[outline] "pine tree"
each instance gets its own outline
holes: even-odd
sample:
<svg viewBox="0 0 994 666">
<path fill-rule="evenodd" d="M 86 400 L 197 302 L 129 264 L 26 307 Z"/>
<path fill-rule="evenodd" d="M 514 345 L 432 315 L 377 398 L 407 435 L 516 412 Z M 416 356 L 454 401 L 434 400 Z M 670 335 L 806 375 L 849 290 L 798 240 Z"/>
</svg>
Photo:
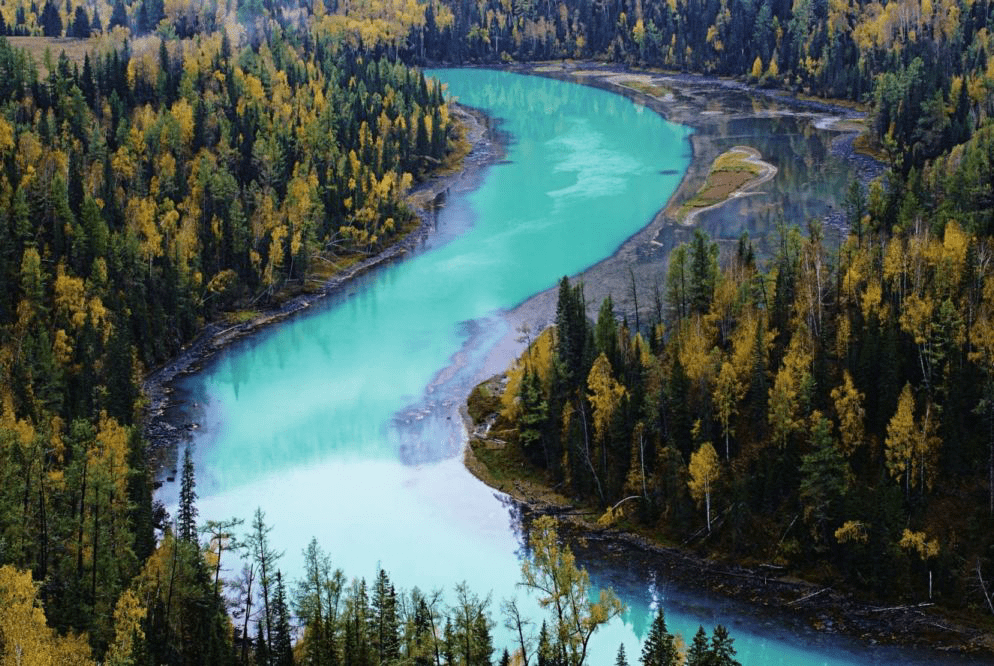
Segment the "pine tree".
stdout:
<svg viewBox="0 0 994 666">
<path fill-rule="evenodd" d="M 544 619 L 539 632 L 536 653 L 537 666 L 555 666 L 558 662 L 555 657 L 555 651 L 550 640 L 548 629 Z"/>
<path fill-rule="evenodd" d="M 811 440 L 812 452 L 802 456 L 800 470 L 802 477 L 798 493 L 803 509 L 804 518 L 810 529 L 815 542 L 819 545 L 829 540 L 830 524 L 833 518 L 838 513 L 843 498 L 848 488 L 851 475 L 847 462 L 833 441 L 830 429 L 831 423 L 817 411 L 812 415 Z"/>
<path fill-rule="evenodd" d="M 246 540 L 250 552 L 259 572 L 259 582 L 262 588 L 263 616 L 259 622 L 260 627 L 265 626 L 265 645 L 268 652 L 273 652 L 274 644 L 273 632 L 275 617 L 272 606 L 273 598 L 272 586 L 276 562 L 282 557 L 282 552 L 275 551 L 269 541 L 269 534 L 273 528 L 265 523 L 265 514 L 258 507 L 254 515 L 250 533 Z"/>
<path fill-rule="evenodd" d="M 373 590 L 369 619 L 370 623 L 369 633 L 372 643 L 372 647 L 379 663 L 388 663 L 400 657 L 399 627 L 396 604 L 396 594 L 387 574 L 384 570 L 380 568 Z"/>
<path fill-rule="evenodd" d="M 691 645 L 687 653 L 685 662 L 686 666 L 710 666 L 709 662 L 711 654 L 707 633 L 702 626 L 700 626 L 694 637 Z"/>
<path fill-rule="evenodd" d="M 111 17 L 107 29 L 112 30 L 116 27 L 120 26 L 127 27 L 128 21 L 127 11 L 124 4 L 123 0 L 116 0 L 114 4 Z"/>
<path fill-rule="evenodd" d="M 40 17 L 43 33 L 47 37 L 60 37 L 62 34 L 62 20 L 56 5 L 50 0 L 43 7 Z"/>
<path fill-rule="evenodd" d="M 706 234 L 699 229 L 696 229 L 691 244 L 690 277 L 691 277 L 689 294 L 692 310 L 703 315 L 708 312 L 713 297 L 717 275 L 718 244 L 710 241 Z"/>
<path fill-rule="evenodd" d="M 178 512 L 178 536 L 182 541 L 193 544 L 198 544 L 198 533 L 196 520 L 198 513 L 196 505 L 195 479 L 194 468 L 191 455 L 190 448 L 186 447 L 184 451 Z"/>
<path fill-rule="evenodd" d="M 625 652 L 624 644 L 619 644 L 618 652 L 616 657 L 615 666 L 629 666 Z"/>
<path fill-rule="evenodd" d="M 643 646 L 641 661 L 642 666 L 677 666 L 679 662 L 679 654 L 676 647 L 674 636 L 668 632 L 663 609 L 660 605 L 650 628 L 649 633 Z"/>
<path fill-rule="evenodd" d="M 712 637 L 710 650 L 711 654 L 709 662 L 709 666 L 741 666 L 740 662 L 734 659 L 736 652 L 733 646 L 734 641 L 729 635 L 726 629 L 723 625 L 719 624 L 714 628 Z"/>
<path fill-rule="evenodd" d="M 281 572 L 277 569 L 275 595 L 273 605 L 274 626 L 273 631 L 273 651 L 271 659 L 272 666 L 293 666 L 292 639 L 289 618 L 289 611 L 287 606 L 285 589 L 282 579 Z"/>
</svg>

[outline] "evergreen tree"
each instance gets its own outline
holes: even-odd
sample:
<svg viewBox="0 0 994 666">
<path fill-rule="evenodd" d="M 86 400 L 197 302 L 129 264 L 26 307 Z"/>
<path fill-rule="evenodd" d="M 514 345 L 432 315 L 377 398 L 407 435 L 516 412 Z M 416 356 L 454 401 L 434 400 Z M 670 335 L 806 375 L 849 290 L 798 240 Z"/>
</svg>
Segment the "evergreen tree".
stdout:
<svg viewBox="0 0 994 666">
<path fill-rule="evenodd" d="M 619 644 L 618 652 L 616 657 L 615 666 L 629 666 L 625 652 L 624 644 Z"/>
<path fill-rule="evenodd" d="M 84 6 L 80 5 L 76 7 L 72 24 L 72 36 L 81 39 L 85 39 L 89 37 L 91 33 L 91 27 L 89 17 Z"/>
<path fill-rule="evenodd" d="M 51 0 L 47 0 L 42 10 L 39 20 L 42 26 L 43 34 L 47 37 L 60 37 L 62 34 L 62 21 L 58 10 L 55 4 Z"/>
<path fill-rule="evenodd" d="M 693 311 L 702 314 L 707 313 L 710 307 L 714 292 L 717 275 L 718 244 L 710 241 L 704 232 L 696 228 L 691 244 L 690 272 L 691 276 L 689 295 Z"/>
<path fill-rule="evenodd" d="M 271 659 L 272 666 L 293 666 L 292 636 L 290 627 L 289 612 L 287 605 L 285 588 L 282 579 L 281 571 L 277 570 L 276 577 L 275 595 L 273 605 L 274 628 L 273 635 L 273 649 Z"/>
<path fill-rule="evenodd" d="M 700 625 L 687 652 L 685 666 L 710 666 L 709 661 L 712 655 L 708 639 L 707 632 Z"/>
<path fill-rule="evenodd" d="M 734 641 L 729 635 L 725 627 L 719 624 L 713 631 L 710 649 L 711 653 L 709 665 L 714 666 L 741 666 L 740 662 L 734 659 L 736 652 L 733 646 Z"/>
<path fill-rule="evenodd" d="M 674 636 L 668 632 L 663 609 L 660 605 L 653 621 L 643 647 L 641 659 L 642 666 L 677 666 L 679 662 L 679 655 L 675 642 Z"/>
<path fill-rule="evenodd" d="M 196 505 L 195 478 L 194 467 L 189 446 L 184 449 L 181 478 L 181 485 L 178 510 L 178 537 L 183 541 L 193 544 L 198 544 L 197 518 L 198 512 Z"/>
<path fill-rule="evenodd" d="M 266 524 L 264 512 L 258 507 L 254 515 L 250 533 L 246 540 L 249 551 L 259 571 L 259 583 L 262 590 L 263 616 L 259 621 L 260 627 L 265 628 L 264 643 L 269 654 L 274 652 L 274 637 L 273 633 L 275 621 L 273 606 L 273 586 L 276 563 L 282 556 L 282 552 L 276 551 L 270 543 L 269 537 L 272 527 Z"/>
<path fill-rule="evenodd" d="M 128 27 L 128 17 L 126 8 L 124 4 L 123 0 L 115 0 L 110 20 L 108 24 L 108 29 L 112 30 L 117 26 Z"/>
<path fill-rule="evenodd" d="M 547 627 L 546 622 L 543 620 L 538 637 L 536 652 L 536 656 L 537 666 L 555 666 L 559 663 L 556 657 L 557 652 L 552 643 Z"/>
<path fill-rule="evenodd" d="M 378 663 L 390 663 L 400 657 L 399 621 L 398 620 L 395 590 L 384 570 L 380 568 L 373 590 L 370 608 L 370 622 L 369 635 L 372 642 L 372 648 Z"/>
</svg>

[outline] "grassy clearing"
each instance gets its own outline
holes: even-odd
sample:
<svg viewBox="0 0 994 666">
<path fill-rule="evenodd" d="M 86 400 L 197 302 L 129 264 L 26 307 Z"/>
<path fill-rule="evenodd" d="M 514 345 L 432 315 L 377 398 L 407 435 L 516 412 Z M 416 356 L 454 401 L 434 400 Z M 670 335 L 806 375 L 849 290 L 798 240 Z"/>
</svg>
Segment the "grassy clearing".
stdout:
<svg viewBox="0 0 994 666">
<path fill-rule="evenodd" d="M 26 51 L 40 67 L 44 67 L 46 51 L 50 54 L 52 63 L 55 64 L 60 54 L 64 52 L 71 61 L 82 66 L 85 55 L 91 52 L 94 44 L 89 40 L 59 37 L 59 38 L 27 36 L 15 36 L 6 38 L 13 47 Z"/>
<path fill-rule="evenodd" d="M 853 142 L 853 149 L 856 153 L 870 157 L 882 163 L 887 164 L 890 162 L 890 156 L 875 142 L 872 139 L 868 133 L 863 133 L 855 138 Z"/>
<path fill-rule="evenodd" d="M 692 198 L 683 204 L 682 208 L 687 209 L 708 207 L 722 202 L 763 174 L 763 168 L 755 162 L 757 156 L 753 153 L 740 148 L 733 148 L 717 157 L 711 167 L 705 183 Z"/>
<path fill-rule="evenodd" d="M 241 324 L 252 321 L 261 315 L 260 311 L 252 309 L 244 309 L 242 310 L 238 310 L 226 312 L 222 315 L 226 324 L 233 325 Z"/>
<path fill-rule="evenodd" d="M 647 95 L 654 97 L 663 97 L 671 92 L 668 88 L 654 84 L 642 79 L 628 79 L 618 82 L 623 86 L 630 88 Z"/>
<path fill-rule="evenodd" d="M 347 255 L 349 256 L 331 258 L 321 257 L 311 263 L 308 278 L 323 283 L 342 271 L 347 269 L 359 262 L 364 258 L 360 255 Z"/>
<path fill-rule="evenodd" d="M 493 488 L 529 502 L 568 507 L 570 500 L 551 489 L 545 474 L 526 460 L 517 442 L 517 431 L 510 428 L 499 415 L 505 377 L 497 376 L 475 387 L 467 401 L 467 411 L 474 427 L 489 422 L 493 424 L 485 436 L 471 435 L 465 454 L 465 466 L 478 478 Z"/>
<path fill-rule="evenodd" d="M 37 65 L 41 76 L 47 76 L 46 59 L 46 52 L 50 55 L 52 65 L 56 64 L 61 53 L 65 53 L 69 60 L 82 68 L 86 54 L 103 53 L 113 48 L 119 48 L 123 42 L 123 38 L 116 33 L 112 33 L 88 39 L 82 39 L 63 37 L 56 38 L 37 36 L 12 36 L 6 38 L 13 47 L 26 51 L 31 58 Z"/>
</svg>

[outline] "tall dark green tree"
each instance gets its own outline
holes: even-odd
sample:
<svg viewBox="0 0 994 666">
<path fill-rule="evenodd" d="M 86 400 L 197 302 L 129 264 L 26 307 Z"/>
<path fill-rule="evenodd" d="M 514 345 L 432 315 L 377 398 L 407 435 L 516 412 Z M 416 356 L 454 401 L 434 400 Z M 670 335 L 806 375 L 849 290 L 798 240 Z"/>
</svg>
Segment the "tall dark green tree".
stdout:
<svg viewBox="0 0 994 666">
<path fill-rule="evenodd" d="M 276 581 L 273 605 L 273 616 L 274 620 L 272 653 L 270 657 L 271 666 L 293 666 L 294 662 L 290 621 L 290 614 L 287 603 L 285 587 L 283 581 L 281 571 L 277 570 L 276 575 Z"/>
<path fill-rule="evenodd" d="M 198 510 L 196 506 L 195 473 L 190 449 L 188 445 L 184 450 L 181 477 L 181 484 L 177 518 L 178 528 L 178 536 L 182 541 L 193 544 L 198 544 L 198 535 L 197 520 Z"/>
<path fill-rule="evenodd" d="M 400 631 L 395 590 L 385 571 L 380 569 L 373 587 L 369 619 L 370 623 L 369 634 L 372 644 L 372 649 L 377 663 L 391 663 L 400 658 Z"/>
<path fill-rule="evenodd" d="M 61 37 L 63 27 L 61 18 L 56 4 L 48 0 L 42 9 L 39 19 L 42 27 L 43 33 L 46 37 Z"/>
<path fill-rule="evenodd" d="M 685 664 L 688 666 L 710 666 L 710 661 L 712 654 L 708 639 L 707 633 L 701 625 L 695 634 L 691 644 L 687 651 Z"/>
<path fill-rule="evenodd" d="M 696 229 L 690 247 L 690 299 L 692 310 L 703 315 L 709 310 L 713 297 L 718 271 L 718 244 L 710 240 L 701 229 Z"/>
<path fill-rule="evenodd" d="M 663 608 L 659 606 L 643 646 L 641 657 L 641 666 L 677 666 L 679 662 L 679 653 L 676 646 L 675 638 L 668 630 L 665 619 Z"/>
<path fill-rule="evenodd" d="M 741 666 L 740 662 L 734 658 L 736 651 L 733 646 L 734 640 L 728 633 L 727 629 L 723 625 L 719 624 L 713 630 L 710 649 L 711 653 L 709 665 L 718 666 Z"/>
</svg>

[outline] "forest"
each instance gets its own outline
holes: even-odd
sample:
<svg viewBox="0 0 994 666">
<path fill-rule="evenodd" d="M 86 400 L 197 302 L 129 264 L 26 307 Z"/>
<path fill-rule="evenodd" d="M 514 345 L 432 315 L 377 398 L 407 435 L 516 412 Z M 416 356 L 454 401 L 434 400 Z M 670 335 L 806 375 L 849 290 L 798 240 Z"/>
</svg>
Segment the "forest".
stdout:
<svg viewBox="0 0 994 666">
<path fill-rule="evenodd" d="M 452 638 L 424 663 L 487 663 L 487 612 L 469 589 L 463 601 L 481 611 L 469 620 L 378 579 L 370 591 L 335 574 L 315 543 L 311 602 L 274 571 L 252 571 L 221 581 L 221 553 L 265 541 L 264 516 L 242 538 L 231 524 L 196 523 L 191 469 L 187 507 L 174 526 L 152 497 L 153 476 L 142 431 L 144 374 L 174 356 L 208 321 L 247 316 L 392 243 L 417 223 L 404 195 L 446 161 L 459 139 L 439 86 L 424 80 L 417 66 L 579 58 L 740 78 L 753 84 L 865 104 L 871 119 L 867 141 L 891 170 L 867 188 L 854 183 L 846 206 L 851 238 L 840 247 L 827 247 L 815 222 L 783 220 L 777 256 L 759 262 L 746 239 L 726 257 L 702 234 L 675 251 L 650 311 L 626 320 L 607 301 L 591 322 L 581 284 L 562 283 L 555 329 L 542 333 L 513 370 L 497 427 L 553 482 L 565 482 L 575 497 L 606 509 L 626 499 L 615 518 L 679 541 L 695 533 L 693 547 L 802 569 L 813 580 L 838 575 L 882 598 L 934 599 L 951 608 L 994 612 L 988 582 L 994 575 L 994 284 L 990 281 L 993 147 L 990 5 L 962 0 L 880 2 L 715 0 L 662 2 L 377 0 L 293 2 L 262 0 L 192 3 L 185 0 L 46 1 L 0 1 L 0 397 L 0 597 L 20 600 L 3 618 L 0 651 L 14 650 L 13 630 L 61 663 L 289 663 L 395 663 L 400 657 L 366 635 L 395 593 L 399 655 L 414 658 L 428 621 L 436 640 L 450 614 Z M 578 663 L 563 636 L 548 634 L 539 663 Z M 242 583 L 257 600 L 254 609 L 228 607 L 221 585 Z M 713 635 L 687 648 L 704 662 L 725 649 L 725 638 Z M 284 627 L 290 614 L 307 629 L 292 651 Z M 262 603 L 266 636 L 250 636 L 247 619 Z M 22 48 L 30 42 L 48 45 L 41 58 Z M 334 589 L 335 606 L 319 598 Z"/>
<path fill-rule="evenodd" d="M 766 268 L 757 266 L 747 237 L 720 268 L 717 246 L 700 232 L 674 251 L 654 309 L 647 313 L 652 333 L 646 337 L 616 317 L 610 297 L 601 304 L 595 321 L 588 321 L 582 284 L 561 283 L 555 326 L 541 333 L 508 373 L 507 391 L 488 400 L 499 412 L 491 436 L 513 441 L 524 458 L 573 495 L 605 511 L 604 521 L 649 531 L 658 538 L 749 562 L 785 567 L 825 584 L 841 580 L 878 598 L 935 602 L 987 611 L 985 579 L 992 567 L 992 521 L 991 326 L 994 303 L 988 269 L 990 246 L 951 222 L 938 232 L 916 219 L 906 234 L 877 232 L 877 203 L 870 202 L 863 217 L 870 228 L 833 251 L 826 248 L 816 223 L 803 236 L 797 227 L 782 227 L 778 253 Z M 479 387 L 470 404 L 487 405 L 486 389 Z M 857 185 L 853 190 L 853 215 L 862 201 Z"/>
</svg>

